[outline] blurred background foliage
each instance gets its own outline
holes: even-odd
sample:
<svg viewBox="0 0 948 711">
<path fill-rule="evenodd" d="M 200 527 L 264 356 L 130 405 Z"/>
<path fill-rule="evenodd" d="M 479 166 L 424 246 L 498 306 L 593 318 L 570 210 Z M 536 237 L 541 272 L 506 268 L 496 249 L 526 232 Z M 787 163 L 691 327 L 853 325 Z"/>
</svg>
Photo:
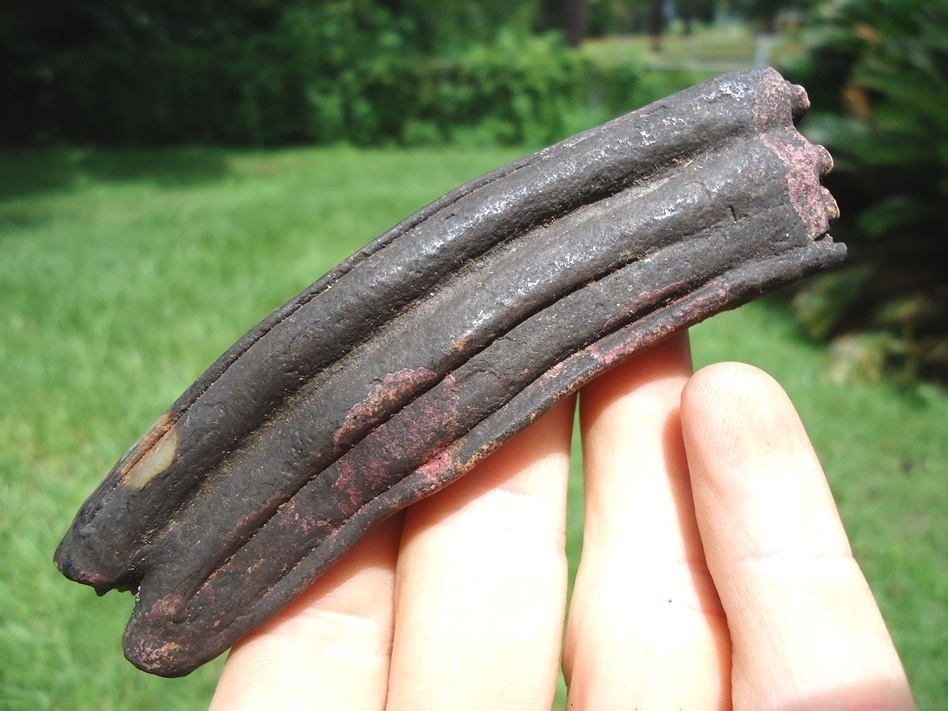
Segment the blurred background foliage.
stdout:
<svg viewBox="0 0 948 711">
<path fill-rule="evenodd" d="M 844 0 L 820 5 L 799 38 L 803 52 L 782 67 L 789 78 L 806 86 L 814 107 L 804 120 L 802 129 L 812 141 L 828 146 L 837 164 L 826 182 L 843 210 L 833 233 L 849 245 L 851 256 L 845 268 L 815 279 L 796 299 L 796 309 L 816 337 L 835 337 L 836 352 L 850 360 L 851 366 L 867 374 L 877 373 L 884 365 L 893 366 L 904 380 L 920 376 L 948 381 L 948 239 L 944 223 L 948 192 L 948 0 Z"/>
<path fill-rule="evenodd" d="M 588 107 L 590 94 L 605 113 L 615 115 L 653 97 L 636 94 L 643 67 L 633 52 L 618 63 L 599 63 L 587 53 L 565 49 L 586 39 L 633 32 L 661 35 L 673 13 L 690 30 L 694 22 L 710 21 L 726 10 L 768 24 L 780 13 L 807 0 L 680 0 L 673 5 L 669 0 L 442 0 L 435 9 L 421 0 L 52 0 L 38 5 L 30 0 L 8 0 L 0 6 L 0 94 L 9 109 L 0 116 L 0 140 L 10 144 L 91 143 L 103 146 L 207 142 L 259 146 L 346 141 L 357 145 L 457 142 L 459 129 L 480 125 L 477 139 L 509 144 L 552 140 L 571 130 L 569 114 Z"/>
<path fill-rule="evenodd" d="M 480 139 L 492 143 L 547 142 L 564 133 L 569 108 L 585 99 L 578 92 L 592 81 L 626 84 L 625 67 L 596 68 L 577 53 L 566 52 L 558 35 L 533 33 L 540 6 L 534 2 L 440 2 L 435 13 L 419 0 L 232 0 L 158 0 L 31 3 L 16 0 L 0 10 L 3 29 L 3 90 L 6 105 L 18 110 L 4 113 L 2 139 L 14 143 L 85 142 L 126 145 L 209 142 L 236 145 L 349 142 L 358 145 L 454 141 L 462 129 L 481 126 Z"/>
<path fill-rule="evenodd" d="M 12 146 L 146 146 L 184 144 L 263 146 L 346 143 L 358 146 L 537 146 L 552 142 L 731 67 L 727 54 L 741 44 L 725 38 L 716 61 L 694 62 L 692 35 L 704 24 L 740 20 L 758 32 L 754 62 L 770 62 L 809 91 L 814 107 L 801 128 L 812 140 L 829 146 L 838 168 L 827 182 L 843 210 L 834 233 L 853 248 L 848 267 L 810 282 L 795 298 L 794 308 L 814 338 L 833 339 L 838 373 L 874 377 L 886 371 L 908 381 L 920 377 L 948 383 L 948 248 L 940 218 L 948 187 L 948 0 L 498 0 L 438 2 L 436 12 L 423 0 L 228 0 L 8 0 L 0 6 L 0 143 Z M 671 56 L 670 26 L 686 39 L 686 61 Z M 621 41 L 631 33 L 652 38 L 650 44 Z"/>
</svg>

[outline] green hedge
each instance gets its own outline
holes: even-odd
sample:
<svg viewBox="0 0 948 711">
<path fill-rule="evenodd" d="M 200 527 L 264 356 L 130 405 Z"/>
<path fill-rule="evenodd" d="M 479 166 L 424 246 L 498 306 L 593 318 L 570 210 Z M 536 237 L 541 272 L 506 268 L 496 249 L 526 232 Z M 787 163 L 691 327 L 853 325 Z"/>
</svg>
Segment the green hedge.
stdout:
<svg viewBox="0 0 948 711">
<path fill-rule="evenodd" d="M 588 111 L 592 97 L 600 116 L 632 109 L 638 73 L 635 67 L 598 68 L 555 36 L 530 36 L 523 22 L 491 29 L 485 21 L 466 43 L 440 41 L 411 14 L 390 9 L 398 3 L 351 0 L 275 3 L 264 0 L 235 0 L 229 12 L 215 14 L 214 3 L 53 2 L 56 20 L 40 19 L 21 0 L 14 0 L 20 14 L 6 10 L 7 36 L 0 37 L 0 101 L 18 110 L 0 113 L 0 141 L 14 144 L 89 143 L 100 145 L 147 145 L 177 143 L 265 145 L 343 142 L 359 145 L 439 143 L 465 141 L 500 144 L 551 142 L 575 128 L 570 118 Z M 457 4 L 455 21 L 466 16 L 463 5 Z M 603 93 L 602 86 L 621 87 L 626 91 Z"/>
</svg>

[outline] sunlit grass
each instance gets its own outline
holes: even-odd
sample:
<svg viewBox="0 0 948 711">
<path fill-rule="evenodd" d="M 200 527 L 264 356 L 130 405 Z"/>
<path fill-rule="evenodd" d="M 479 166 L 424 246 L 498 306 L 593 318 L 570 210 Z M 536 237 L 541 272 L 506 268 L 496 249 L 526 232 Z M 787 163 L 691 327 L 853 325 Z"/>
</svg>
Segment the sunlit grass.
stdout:
<svg viewBox="0 0 948 711">
<path fill-rule="evenodd" d="M 648 35 L 620 35 L 588 40 L 583 45 L 583 50 L 602 64 L 617 64 L 636 62 L 649 67 L 671 68 L 709 72 L 713 73 L 754 67 L 758 39 L 752 29 L 744 25 L 736 24 L 728 27 L 716 27 L 708 32 L 700 25 L 696 25 L 692 35 L 685 35 L 681 27 L 676 25 L 662 35 L 658 43 Z"/>
<path fill-rule="evenodd" d="M 122 658 L 119 641 L 132 601 L 128 594 L 103 597 L 62 579 L 51 563 L 52 552 L 80 503 L 124 450 L 206 366 L 256 321 L 385 228 L 457 184 L 516 157 L 512 151 L 417 151 L 289 150 L 264 153 L 204 150 L 155 152 L 50 152 L 0 155 L 0 561 L 0 709 L 195 709 L 209 700 L 219 661 L 182 680 L 161 680 L 138 672 Z M 752 362 L 775 374 L 795 399 L 827 469 L 855 548 L 896 638 L 922 707 L 936 708 L 948 694 L 948 572 L 946 568 L 948 489 L 943 482 L 948 462 L 948 395 L 932 388 L 899 389 L 886 383 L 833 383 L 824 378 L 824 351 L 805 343 L 778 303 L 723 314 L 693 330 L 697 364 L 731 358 Z M 575 514 L 569 542 L 574 561 L 580 541 Z"/>
</svg>

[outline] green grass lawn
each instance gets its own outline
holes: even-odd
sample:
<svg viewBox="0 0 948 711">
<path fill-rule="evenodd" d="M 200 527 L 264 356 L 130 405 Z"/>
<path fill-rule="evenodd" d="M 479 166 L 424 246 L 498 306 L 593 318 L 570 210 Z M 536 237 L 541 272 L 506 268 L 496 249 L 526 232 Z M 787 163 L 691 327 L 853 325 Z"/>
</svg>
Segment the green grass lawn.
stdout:
<svg viewBox="0 0 948 711">
<path fill-rule="evenodd" d="M 643 68 L 636 91 L 636 100 L 643 105 L 686 87 L 724 73 L 743 70 L 762 65 L 779 66 L 799 52 L 798 39 L 792 31 L 774 35 L 759 35 L 748 25 L 741 23 L 726 23 L 709 26 L 697 24 L 691 35 L 686 35 L 680 23 L 674 23 L 657 46 L 651 37 L 643 34 L 610 36 L 586 40 L 581 49 L 592 61 L 601 66 L 631 65 Z"/>
<path fill-rule="evenodd" d="M 387 227 L 453 186 L 517 156 L 513 151 L 371 151 L 302 149 L 259 153 L 194 149 L 171 151 L 9 153 L 0 155 L 0 561 L 0 708 L 14 710 L 199 709 L 210 699 L 219 661 L 182 680 L 162 680 L 136 671 L 120 654 L 120 636 L 133 601 L 127 594 L 102 597 L 61 577 L 51 563 L 53 551 L 78 506 L 127 447 L 219 353 L 264 315 Z M 948 512 L 948 394 L 925 385 L 903 390 L 887 383 L 839 383 L 824 378 L 825 351 L 804 342 L 778 302 L 772 301 L 722 315 L 692 330 L 698 364 L 733 358 L 757 364 L 779 378 L 798 405 L 829 474 L 858 557 L 883 608 L 923 708 L 937 708 L 948 696 L 948 528 L 943 524 Z M 569 544 L 575 562 L 581 521 L 573 514 Z M 582 511 L 577 479 L 570 511 Z"/>
<path fill-rule="evenodd" d="M 758 47 L 758 38 L 751 28 L 742 24 L 707 27 L 697 25 L 692 35 L 685 35 L 678 26 L 663 34 L 657 46 L 649 35 L 619 35 L 587 40 L 582 49 L 599 62 L 606 64 L 620 64 L 631 61 L 641 63 L 651 68 L 694 70 L 713 73 L 719 73 L 752 67 Z"/>
</svg>

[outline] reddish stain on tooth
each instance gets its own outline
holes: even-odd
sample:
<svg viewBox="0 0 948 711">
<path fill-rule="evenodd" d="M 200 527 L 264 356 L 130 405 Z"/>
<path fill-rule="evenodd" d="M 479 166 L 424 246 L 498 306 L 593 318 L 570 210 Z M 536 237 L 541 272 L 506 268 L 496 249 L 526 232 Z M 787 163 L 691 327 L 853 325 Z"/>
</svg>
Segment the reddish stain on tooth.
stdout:
<svg viewBox="0 0 948 711">
<path fill-rule="evenodd" d="M 781 87 L 776 85 L 767 85 L 762 88 L 755 104 L 755 124 L 761 139 L 779 158 L 787 168 L 786 178 L 791 205 L 808 229 L 808 237 L 814 239 L 826 233 L 829 228 L 829 221 L 838 211 L 834 201 L 831 206 L 825 199 L 820 181 L 833 167 L 832 157 L 824 147 L 812 144 L 790 127 L 782 124 L 780 118 L 788 110 L 795 116 L 802 115 L 809 104 L 802 89 L 788 99 Z"/>
<path fill-rule="evenodd" d="M 444 451 L 425 462 L 425 463 L 415 471 L 425 482 L 433 484 L 439 483 L 442 479 L 444 474 L 450 469 L 453 463 L 453 459 L 449 451 Z"/>
<path fill-rule="evenodd" d="M 792 108 L 792 114 L 795 120 L 801 118 L 810 107 L 810 102 L 804 87 L 793 84 L 789 84 Z"/>
<path fill-rule="evenodd" d="M 157 673 L 174 669 L 176 660 L 180 657 L 187 657 L 190 652 L 189 647 L 177 642 L 166 641 L 159 639 L 146 638 L 137 640 L 127 651 L 128 657 L 147 670 Z"/>
<path fill-rule="evenodd" d="M 832 172 L 834 165 L 833 159 L 829 151 L 823 145 L 814 145 L 815 150 L 817 151 L 818 157 L 816 164 L 820 175 L 824 176 Z"/>
<path fill-rule="evenodd" d="M 187 601 L 183 596 L 176 594 L 170 594 L 155 601 L 149 611 L 144 614 L 145 618 L 150 620 L 170 618 L 176 616 L 180 611 L 186 607 Z"/>
<path fill-rule="evenodd" d="M 365 434 L 358 447 L 353 447 L 332 465 L 334 488 L 342 493 L 337 502 L 341 512 L 350 517 L 381 491 L 393 485 L 392 478 L 414 455 L 406 460 L 405 453 L 425 452 L 417 461 L 435 461 L 446 445 L 456 437 L 458 406 L 455 378 L 449 373 L 442 381 L 406 406 L 389 420 Z M 421 381 L 413 375 L 407 375 L 399 381 L 413 384 Z M 434 374 L 426 369 L 424 379 Z"/>
<path fill-rule="evenodd" d="M 368 430 L 388 410 L 402 402 L 410 395 L 419 391 L 437 379 L 437 374 L 428 368 L 420 367 L 413 369 L 405 369 L 385 375 L 380 382 L 376 382 L 363 400 L 355 405 L 348 411 L 342 424 L 334 435 L 334 445 L 337 452 L 343 451 Z"/>
<path fill-rule="evenodd" d="M 829 220 L 837 219 L 840 215 L 838 204 L 828 189 L 824 188 L 821 189 L 822 193 L 822 197 Z"/>
</svg>

